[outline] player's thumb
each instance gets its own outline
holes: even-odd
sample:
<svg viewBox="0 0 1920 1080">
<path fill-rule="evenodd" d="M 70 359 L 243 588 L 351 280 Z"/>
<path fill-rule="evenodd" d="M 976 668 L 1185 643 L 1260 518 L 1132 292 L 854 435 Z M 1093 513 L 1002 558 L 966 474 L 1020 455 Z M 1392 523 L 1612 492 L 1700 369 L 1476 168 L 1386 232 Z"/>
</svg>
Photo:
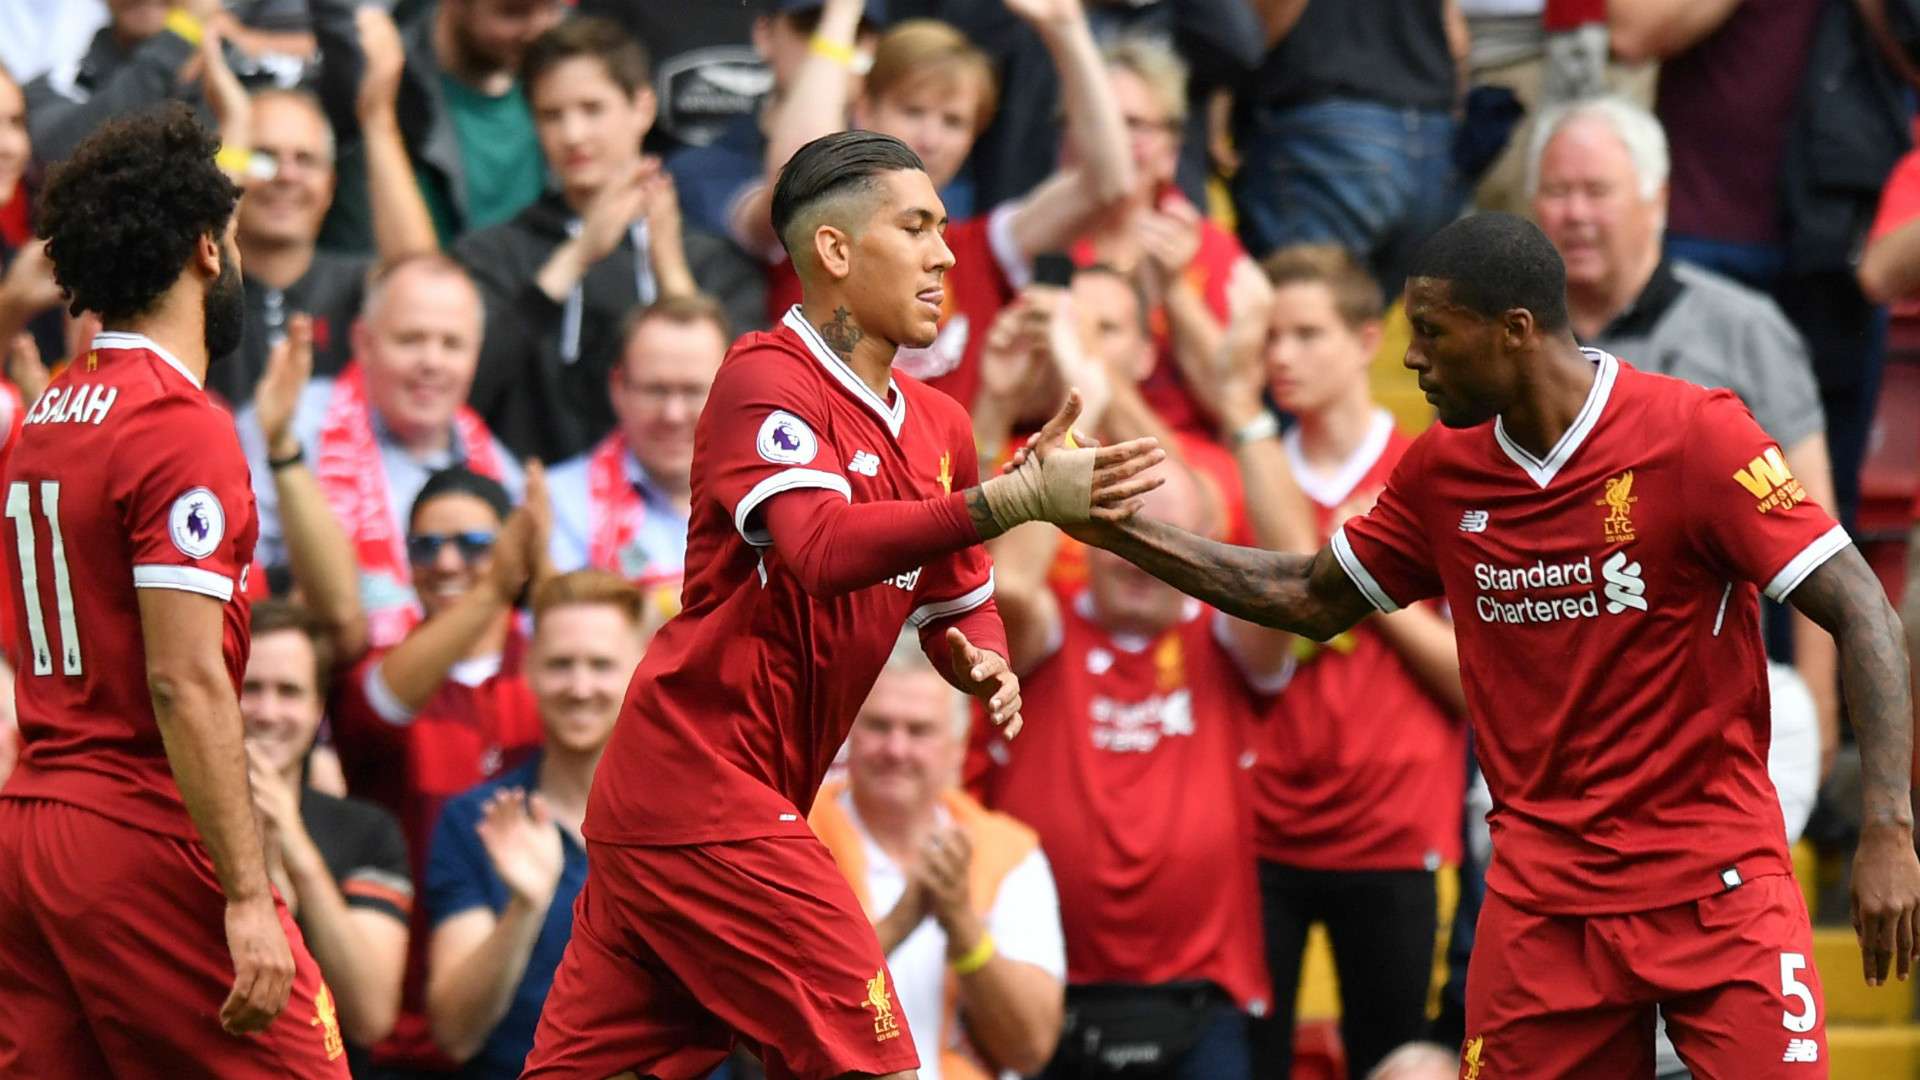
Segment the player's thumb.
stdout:
<svg viewBox="0 0 1920 1080">
<path fill-rule="evenodd" d="M 1082 398 L 1078 388 L 1070 388 L 1060 409 L 1047 422 L 1042 429 L 1038 443 L 1043 446 L 1056 442 L 1063 441 L 1082 411 Z"/>
<path fill-rule="evenodd" d="M 527 796 L 527 809 L 528 815 L 534 823 L 543 826 L 551 825 L 553 821 L 551 809 L 545 797 L 537 791 Z"/>
<path fill-rule="evenodd" d="M 958 627 L 950 627 L 945 634 L 950 648 L 956 671 L 964 670 L 971 662 L 972 647 L 965 635 Z"/>
</svg>

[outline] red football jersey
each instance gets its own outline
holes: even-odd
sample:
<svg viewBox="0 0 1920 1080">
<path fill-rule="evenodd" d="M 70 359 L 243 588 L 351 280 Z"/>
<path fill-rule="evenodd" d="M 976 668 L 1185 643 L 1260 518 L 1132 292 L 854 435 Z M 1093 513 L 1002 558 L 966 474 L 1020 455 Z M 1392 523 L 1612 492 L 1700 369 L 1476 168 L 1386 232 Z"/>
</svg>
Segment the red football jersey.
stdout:
<svg viewBox="0 0 1920 1080">
<path fill-rule="evenodd" d="M 1775 447 L 1733 394 L 1641 372 L 1591 349 L 1598 370 L 1587 402 L 1559 443 L 1541 460 L 1507 437 L 1500 422 L 1463 430 L 1434 427 L 1410 447 L 1371 514 L 1345 523 L 1330 545 L 1345 571 L 1381 610 L 1444 594 L 1452 609 L 1479 757 L 1493 797 L 1490 887 L 1524 908 L 1551 913 L 1606 913 L 1646 910 L 1699 899 L 1746 877 L 1790 872 L 1782 813 L 1766 769 L 1771 723 L 1756 585 L 1779 601 L 1850 541 L 1843 529 L 1811 501 Z"/>
<path fill-rule="evenodd" d="M 1299 638 L 1296 673 L 1253 730 L 1257 759 L 1252 772 L 1258 853 L 1262 858 L 1290 866 L 1328 870 L 1401 870 L 1436 867 L 1459 859 L 1466 767 L 1466 726 L 1430 695 L 1398 652 L 1368 619 L 1323 645 Z M 1391 415 L 1379 411 L 1365 441 L 1347 463 L 1329 475 L 1313 470 L 1300 451 L 1298 428 L 1284 439 L 1293 474 L 1314 507 L 1320 537 L 1332 535 L 1339 507 L 1378 494 L 1412 440 L 1396 431 Z"/>
<path fill-rule="evenodd" d="M 451 676 L 417 712 L 409 712 L 376 675 L 383 653 L 370 654 L 348 671 L 337 685 L 331 708 L 335 742 L 350 791 L 385 806 L 399 821 L 406 837 L 416 882 L 423 882 L 428 847 L 444 801 L 521 763 L 542 745 L 543 728 L 532 692 L 519 672 L 525 641 L 516 634 L 510 641 L 495 670 L 472 672 L 466 680 Z"/>
<path fill-rule="evenodd" d="M 7 566 L 16 589 L 11 616 L 20 653 L 15 695 L 24 748 L 5 795 L 67 802 L 144 829 L 191 840 L 197 836 L 170 770 L 150 700 L 136 587 L 176 589 L 208 595 L 225 603 L 223 654 L 237 693 L 249 650 L 246 577 L 258 530 L 249 473 L 230 414 L 216 406 L 181 362 L 142 334 L 102 333 L 88 353 L 57 376 L 28 413 L 6 470 Z"/>
<path fill-rule="evenodd" d="M 1030 278 L 1030 272 L 1011 235 L 1011 220 L 1018 203 L 1009 202 L 982 216 L 951 223 L 943 236 L 956 261 L 943 277 L 944 297 L 936 341 L 924 348 L 899 350 L 894 368 L 950 395 L 970 411 L 979 390 L 979 355 L 996 316 Z M 784 259 L 769 269 L 769 317 L 777 323 L 789 309 L 801 302 L 801 285 L 790 260 Z"/>
<path fill-rule="evenodd" d="M 1194 601 L 1180 622 L 1152 639 L 1111 633 L 1092 619 L 1089 594 L 1060 591 L 1061 645 L 1022 679 L 1024 730 L 1012 741 L 985 723 L 974 724 L 966 771 L 969 788 L 985 805 L 1019 819 L 1038 831 L 1057 883 L 1070 984 L 1211 980 L 1248 1011 L 1263 1012 L 1269 999 L 1243 754 L 1256 699 L 1240 669 L 1218 638 L 1218 615 Z"/>
<path fill-rule="evenodd" d="M 983 547 L 970 547 L 873 586 L 823 600 L 807 595 L 772 543 L 756 510 L 772 495 L 800 488 L 824 488 L 856 502 L 922 500 L 978 483 L 970 420 L 954 400 L 904 375 L 894 380 L 884 401 L 829 349 L 795 308 L 773 332 L 749 334 L 737 341 L 719 371 L 696 431 L 682 612 L 657 633 L 635 675 L 591 794 L 584 832 L 602 843 L 677 844 L 811 834 L 806 819 L 817 789 L 902 629 L 971 611 L 992 597 L 991 567 Z"/>
</svg>

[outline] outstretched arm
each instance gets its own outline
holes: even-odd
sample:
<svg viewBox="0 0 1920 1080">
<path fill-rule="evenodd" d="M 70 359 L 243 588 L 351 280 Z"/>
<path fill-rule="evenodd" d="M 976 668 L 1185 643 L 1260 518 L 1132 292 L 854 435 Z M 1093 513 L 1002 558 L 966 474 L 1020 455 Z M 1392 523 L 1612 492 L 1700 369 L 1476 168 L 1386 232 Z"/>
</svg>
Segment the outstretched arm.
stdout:
<svg viewBox="0 0 1920 1080">
<path fill-rule="evenodd" d="M 1891 967 L 1904 981 L 1920 948 L 1920 863 L 1913 848 L 1911 803 L 1912 717 L 1907 655 L 1901 625 L 1879 582 L 1856 547 L 1848 545 L 1826 561 L 1789 595 L 1790 603 L 1832 634 L 1837 646 L 1847 706 L 1859 744 L 1862 766 L 1863 823 L 1853 871 L 1853 923 L 1860 937 L 1866 981 L 1871 985 L 1883 983 Z"/>
<path fill-rule="evenodd" d="M 1374 609 L 1341 567 L 1328 547 L 1311 556 L 1231 545 L 1208 540 L 1168 524 L 1135 516 L 1120 523 L 1081 527 L 1072 530 L 1077 537 L 1116 553 L 1164 581 L 1234 617 L 1324 641 L 1351 627 Z"/>
</svg>

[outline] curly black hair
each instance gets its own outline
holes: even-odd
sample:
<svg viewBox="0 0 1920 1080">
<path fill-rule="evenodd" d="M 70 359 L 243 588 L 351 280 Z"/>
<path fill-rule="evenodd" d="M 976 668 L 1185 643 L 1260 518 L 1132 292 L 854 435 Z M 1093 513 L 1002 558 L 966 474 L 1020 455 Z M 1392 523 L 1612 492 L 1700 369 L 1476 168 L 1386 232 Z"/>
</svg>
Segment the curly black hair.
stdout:
<svg viewBox="0 0 1920 1080">
<path fill-rule="evenodd" d="M 47 240 L 56 280 L 68 292 L 71 312 L 93 311 L 110 323 L 145 314 L 178 278 L 202 236 L 222 237 L 242 191 L 214 163 L 219 141 L 184 103 L 170 102 L 109 121 L 85 138 L 68 159 L 52 167 L 38 205 L 37 233 Z"/>
</svg>

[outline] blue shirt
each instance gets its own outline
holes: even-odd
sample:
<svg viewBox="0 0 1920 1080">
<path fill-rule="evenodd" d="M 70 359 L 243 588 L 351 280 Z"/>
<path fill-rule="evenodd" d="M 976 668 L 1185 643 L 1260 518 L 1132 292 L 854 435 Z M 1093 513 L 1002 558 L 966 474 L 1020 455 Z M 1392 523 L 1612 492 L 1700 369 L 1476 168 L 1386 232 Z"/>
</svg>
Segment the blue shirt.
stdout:
<svg viewBox="0 0 1920 1080">
<path fill-rule="evenodd" d="M 639 517 L 628 545 L 617 553 L 617 564 L 603 567 L 636 582 L 680 577 L 684 563 L 688 519 L 673 502 L 671 497 L 654 483 L 630 450 L 621 455 L 624 474 L 640 496 Z M 548 469 L 547 480 L 553 515 L 550 551 L 556 572 L 565 573 L 589 566 L 594 526 L 591 492 L 591 465 L 595 449 Z"/>
<path fill-rule="evenodd" d="M 482 906 L 498 914 L 508 905 L 508 889 L 495 872 L 477 832 L 487 798 L 500 789 L 519 787 L 529 792 L 536 790 L 542 754 L 537 754 L 523 765 L 466 791 L 446 803 L 431 842 L 426 873 L 426 901 L 431 925 L 438 926 L 445 918 Z M 564 859 L 563 871 L 544 922 L 510 1006 L 478 1052 L 459 1074 L 472 1080 L 517 1078 L 531 1049 L 541 1011 L 571 934 L 574 902 L 584 884 L 587 871 L 586 853 L 571 835 L 561 830 Z"/>
</svg>

